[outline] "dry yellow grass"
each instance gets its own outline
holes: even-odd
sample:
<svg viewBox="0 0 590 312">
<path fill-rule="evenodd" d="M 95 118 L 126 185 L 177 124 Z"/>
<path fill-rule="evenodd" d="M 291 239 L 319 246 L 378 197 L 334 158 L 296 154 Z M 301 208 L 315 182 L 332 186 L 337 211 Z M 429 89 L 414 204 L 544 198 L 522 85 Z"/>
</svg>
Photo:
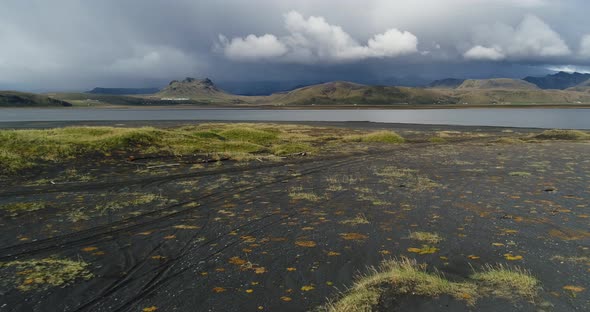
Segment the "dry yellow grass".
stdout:
<svg viewBox="0 0 590 312">
<path fill-rule="evenodd" d="M 426 270 L 427 266 L 407 258 L 385 261 L 378 269 L 372 268 L 368 274 L 359 277 L 353 286 L 336 300 L 330 302 L 320 309 L 331 312 L 359 312 L 372 311 L 374 306 L 378 303 L 385 290 L 390 290 L 399 295 L 411 295 L 433 297 L 448 295 L 473 307 L 479 298 L 491 296 L 509 299 L 521 298 L 532 301 L 536 298 L 539 286 L 539 282 L 527 271 L 516 267 L 512 268 L 501 266 L 487 266 L 480 272 L 476 272 L 470 276 L 470 279 L 463 281 L 450 281 L 437 271 L 430 272 Z"/>
</svg>

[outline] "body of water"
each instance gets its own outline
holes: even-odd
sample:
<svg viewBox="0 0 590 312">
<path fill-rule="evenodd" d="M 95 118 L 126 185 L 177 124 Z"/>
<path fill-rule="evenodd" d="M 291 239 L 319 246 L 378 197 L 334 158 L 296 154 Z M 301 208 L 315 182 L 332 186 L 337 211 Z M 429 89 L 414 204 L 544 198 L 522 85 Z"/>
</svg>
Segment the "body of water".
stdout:
<svg viewBox="0 0 590 312">
<path fill-rule="evenodd" d="M 412 110 L 374 110 L 364 109 L 354 110 L 350 109 L 342 110 L 270 110 L 248 109 L 165 109 L 143 108 L 120 109 L 57 109 L 19 108 L 0 109 L 0 122 L 57 121 L 81 121 L 178 120 L 213 121 L 366 121 L 373 122 L 454 125 L 491 126 L 542 128 L 590 129 L 590 109 L 540 109 L 536 108 L 518 109 L 434 109 Z"/>
</svg>

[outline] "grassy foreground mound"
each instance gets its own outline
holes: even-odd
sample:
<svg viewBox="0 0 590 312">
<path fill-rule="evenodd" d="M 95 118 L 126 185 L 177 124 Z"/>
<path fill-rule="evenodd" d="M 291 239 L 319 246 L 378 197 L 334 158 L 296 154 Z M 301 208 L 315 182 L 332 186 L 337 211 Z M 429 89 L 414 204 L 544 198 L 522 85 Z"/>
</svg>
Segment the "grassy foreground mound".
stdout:
<svg viewBox="0 0 590 312">
<path fill-rule="evenodd" d="M 181 156 L 203 154 L 212 159 L 226 157 L 236 160 L 246 160 L 254 158 L 283 156 L 296 153 L 317 151 L 327 143 L 344 143 L 352 141 L 365 142 L 400 143 L 404 140 L 392 131 L 369 132 L 351 137 L 348 130 L 340 129 L 332 129 L 299 125 L 253 124 L 220 124 L 212 123 L 176 128 L 159 129 L 151 127 L 131 128 L 109 127 L 72 127 L 38 130 L 0 130 L 0 172 L 14 172 L 45 162 L 59 163 L 79 157 L 97 155 L 104 158 L 117 153 L 123 153 Z"/>
<path fill-rule="evenodd" d="M 577 130 L 566 130 L 555 129 L 551 130 L 546 130 L 539 134 L 534 137 L 535 139 L 548 140 L 571 140 L 575 141 L 580 140 L 590 140 L 590 135 L 589 133 Z"/>
<path fill-rule="evenodd" d="M 352 288 L 347 291 L 340 299 L 327 305 L 323 310 L 331 312 L 357 312 L 372 311 L 379 301 L 380 297 L 391 290 L 397 295 L 411 295 L 431 297 L 446 295 L 465 302 L 469 305 L 474 305 L 479 298 L 490 296 L 507 299 L 523 299 L 531 301 L 535 299 L 539 285 L 538 280 L 531 276 L 529 272 L 519 268 L 510 268 L 502 266 L 487 266 L 480 272 L 473 273 L 469 279 L 461 281 L 450 281 L 437 271 L 427 272 L 425 264 L 419 264 L 414 260 L 405 258 L 386 261 L 377 269 L 373 269 L 369 274 L 359 278 Z"/>
</svg>

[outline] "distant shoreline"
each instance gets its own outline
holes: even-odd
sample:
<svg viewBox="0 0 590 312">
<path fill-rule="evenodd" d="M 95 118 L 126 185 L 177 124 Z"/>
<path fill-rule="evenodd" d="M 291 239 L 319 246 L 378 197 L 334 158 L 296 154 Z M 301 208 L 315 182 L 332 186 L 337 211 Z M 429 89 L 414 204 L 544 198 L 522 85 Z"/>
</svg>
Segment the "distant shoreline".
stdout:
<svg viewBox="0 0 590 312">
<path fill-rule="evenodd" d="M 339 110 L 372 110 L 376 109 L 383 110 L 411 110 L 434 109 L 492 109 L 496 108 L 507 109 L 513 108 L 518 109 L 528 108 L 535 109 L 590 109 L 590 103 L 586 104 L 506 104 L 474 105 L 440 105 L 436 104 L 416 105 L 315 105 L 291 105 L 287 106 L 277 105 L 242 105 L 230 104 L 226 105 L 220 104 L 211 105 L 189 104 L 165 105 L 148 105 L 144 106 L 138 105 L 107 105 L 85 106 L 56 107 L 50 106 L 6 106 L 0 107 L 0 110 L 5 109 L 90 109 L 153 109 L 204 110 L 229 109 L 238 110 Z"/>
</svg>

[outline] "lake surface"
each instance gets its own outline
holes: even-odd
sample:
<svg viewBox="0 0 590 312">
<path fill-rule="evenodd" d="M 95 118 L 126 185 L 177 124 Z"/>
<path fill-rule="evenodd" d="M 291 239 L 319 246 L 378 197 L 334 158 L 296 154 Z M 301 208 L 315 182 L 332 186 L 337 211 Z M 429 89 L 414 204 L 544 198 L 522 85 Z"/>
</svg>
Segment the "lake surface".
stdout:
<svg viewBox="0 0 590 312">
<path fill-rule="evenodd" d="M 590 109 L 538 109 L 534 108 L 522 109 L 433 109 L 411 110 L 373 110 L 363 109 L 355 110 L 351 109 L 343 110 L 270 110 L 248 109 L 138 109 L 85 109 L 79 108 L 67 109 L 7 108 L 0 110 L 0 122 L 39 121 L 118 121 L 141 120 L 187 120 L 210 121 L 366 121 L 373 122 L 454 125 L 493 126 L 544 128 L 585 129 L 590 129 Z"/>
</svg>

